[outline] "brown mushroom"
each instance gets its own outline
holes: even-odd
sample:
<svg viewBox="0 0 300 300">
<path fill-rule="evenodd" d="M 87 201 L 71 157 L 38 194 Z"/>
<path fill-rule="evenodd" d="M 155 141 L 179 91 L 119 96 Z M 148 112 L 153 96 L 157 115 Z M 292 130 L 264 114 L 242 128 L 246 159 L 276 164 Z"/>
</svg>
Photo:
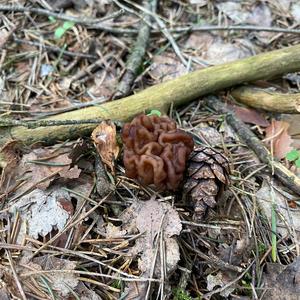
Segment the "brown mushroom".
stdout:
<svg viewBox="0 0 300 300">
<path fill-rule="evenodd" d="M 178 129 L 175 122 L 166 116 L 161 117 L 154 115 L 148 116 L 143 114 L 134 118 L 131 123 L 126 123 L 122 130 L 122 138 L 124 145 L 124 155 L 123 160 L 127 177 L 138 179 L 142 184 L 150 185 L 154 184 L 156 188 L 163 190 L 167 189 L 176 190 L 179 186 L 183 178 L 187 160 L 194 147 L 194 143 L 191 135 L 182 130 Z"/>
</svg>

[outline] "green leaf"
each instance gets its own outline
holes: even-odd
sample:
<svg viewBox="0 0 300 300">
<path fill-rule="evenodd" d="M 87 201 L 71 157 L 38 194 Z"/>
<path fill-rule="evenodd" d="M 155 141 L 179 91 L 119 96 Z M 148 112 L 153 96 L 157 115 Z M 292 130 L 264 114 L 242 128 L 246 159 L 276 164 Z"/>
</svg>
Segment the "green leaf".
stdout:
<svg viewBox="0 0 300 300">
<path fill-rule="evenodd" d="M 286 154 L 286 159 L 289 161 L 293 161 L 299 158 L 300 156 L 300 154 L 298 150 L 294 149 L 292 150 Z"/>
<path fill-rule="evenodd" d="M 147 114 L 147 116 L 156 115 L 160 117 L 161 116 L 161 112 L 158 110 L 151 110 L 149 114 Z"/>
<path fill-rule="evenodd" d="M 66 31 L 63 27 L 58 27 L 55 31 L 54 35 L 56 39 L 60 39 L 64 34 Z"/>
<path fill-rule="evenodd" d="M 68 30 L 74 26 L 75 24 L 75 23 L 70 21 L 66 21 L 64 22 L 62 27 L 64 28 L 62 29 Z"/>
<path fill-rule="evenodd" d="M 51 23 L 55 23 L 56 21 L 56 20 L 53 16 L 49 16 L 48 18 Z"/>
<path fill-rule="evenodd" d="M 300 158 L 298 158 L 295 162 L 296 167 L 299 168 L 300 168 Z"/>
<path fill-rule="evenodd" d="M 67 21 L 65 22 L 64 22 L 62 26 L 58 27 L 55 31 L 54 35 L 56 39 L 60 39 L 65 33 L 68 30 L 74 26 L 76 24 L 73 22 Z"/>
</svg>

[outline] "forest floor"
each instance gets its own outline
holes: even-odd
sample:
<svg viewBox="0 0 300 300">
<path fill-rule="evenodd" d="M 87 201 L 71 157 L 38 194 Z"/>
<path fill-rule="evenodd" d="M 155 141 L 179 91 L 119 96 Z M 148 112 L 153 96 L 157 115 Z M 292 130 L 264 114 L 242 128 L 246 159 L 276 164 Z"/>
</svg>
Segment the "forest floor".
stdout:
<svg viewBox="0 0 300 300">
<path fill-rule="evenodd" d="M 57 142 L 51 145 L 41 143 L 23 144 L 13 141 L 0 147 L 0 299 L 174 299 L 178 300 L 209 299 L 297 299 L 300 290 L 299 279 L 300 274 L 299 245 L 300 218 L 299 197 L 275 178 L 269 168 L 241 140 L 222 114 L 214 112 L 201 98 L 185 106 L 171 107 L 166 113 L 179 127 L 192 135 L 196 143 L 209 146 L 223 153 L 228 159 L 231 171 L 229 184 L 215 207 L 210 209 L 204 220 L 194 220 L 194 202 L 180 192 L 158 192 L 150 186 L 145 186 L 125 175 L 120 138 L 121 123 L 117 123 L 117 129 L 109 123 L 101 123 L 117 143 L 113 143 L 114 159 L 106 162 L 94 134 Z M 99 105 L 181 76 L 187 73 L 297 44 L 300 33 L 300 4 L 297 0 L 247 1 L 171 0 L 160 1 L 100 0 L 0 0 L 0 120 L 28 122 L 66 112 Z M 300 118 L 298 114 L 265 112 L 239 104 L 234 97 L 234 87 L 215 93 L 240 120 L 244 122 L 269 150 L 273 158 L 299 177 Z M 265 79 L 253 83 L 257 88 L 289 94 L 299 94 L 300 73 L 289 73 L 271 80 Z M 139 51 L 133 50 L 142 27 L 144 30 L 138 43 Z M 228 30 L 231 25 L 241 28 Z"/>
</svg>

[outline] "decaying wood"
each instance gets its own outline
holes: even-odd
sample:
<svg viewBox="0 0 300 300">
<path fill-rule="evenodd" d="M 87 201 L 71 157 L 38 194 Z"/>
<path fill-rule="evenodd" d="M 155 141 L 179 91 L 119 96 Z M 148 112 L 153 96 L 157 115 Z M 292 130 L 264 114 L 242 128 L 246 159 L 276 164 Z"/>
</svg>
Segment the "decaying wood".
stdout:
<svg viewBox="0 0 300 300">
<path fill-rule="evenodd" d="M 207 105 L 211 108 L 220 113 L 225 114 L 226 120 L 229 125 L 235 130 L 237 134 L 244 143 L 251 149 L 252 149 L 257 156 L 260 160 L 268 165 L 273 171 L 275 176 L 287 187 L 299 195 L 300 195 L 300 178 L 293 173 L 273 158 L 268 150 L 252 131 L 248 127 L 245 123 L 240 120 L 232 111 L 228 109 L 224 103 L 220 101 L 216 96 L 210 96 L 205 99 Z"/>
<path fill-rule="evenodd" d="M 300 113 L 300 93 L 291 94 L 289 93 L 283 93 L 275 92 L 264 89 L 259 88 L 252 86 L 243 86 L 232 90 L 231 95 L 239 102 L 255 108 L 264 110 L 272 112 L 285 113 Z"/>
<path fill-rule="evenodd" d="M 57 115 L 49 118 L 48 120 L 83 120 L 95 118 L 124 121 L 148 109 L 163 109 L 167 107 L 172 103 L 176 106 L 183 104 L 196 99 L 201 96 L 215 91 L 246 82 L 269 78 L 282 74 L 296 71 L 300 69 L 300 45 L 298 45 L 277 50 L 233 62 L 195 71 L 173 80 L 156 85 L 134 95 L 115 101 L 105 103 L 101 105 L 82 109 Z M 30 129 L 22 127 L 4 128 L 0 131 L 0 146 L 13 139 L 21 141 L 27 144 L 42 142 L 46 144 L 50 144 L 60 140 L 73 139 L 90 133 L 95 126 L 91 124 L 76 125 L 45 127 Z"/>
</svg>

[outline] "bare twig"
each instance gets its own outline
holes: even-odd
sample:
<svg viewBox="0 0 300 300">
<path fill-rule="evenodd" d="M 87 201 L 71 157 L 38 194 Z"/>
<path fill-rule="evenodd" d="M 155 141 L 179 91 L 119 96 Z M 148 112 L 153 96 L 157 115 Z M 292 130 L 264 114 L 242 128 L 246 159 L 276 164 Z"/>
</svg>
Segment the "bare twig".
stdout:
<svg viewBox="0 0 300 300">
<path fill-rule="evenodd" d="M 283 28 L 279 27 L 269 27 L 259 26 L 243 25 L 223 26 L 215 25 L 205 26 L 189 25 L 191 26 L 186 26 L 174 28 L 175 29 L 170 29 L 170 31 L 176 33 L 192 31 L 200 31 L 204 32 L 211 31 L 255 31 L 274 32 L 285 33 L 296 34 L 300 34 L 300 29 Z"/>
<path fill-rule="evenodd" d="M 237 25 L 231 26 L 221 26 L 217 25 L 205 26 L 198 26 L 188 25 L 188 26 L 169 28 L 167 28 L 170 33 L 176 33 L 195 32 L 200 31 L 200 32 L 223 31 L 234 31 L 232 32 L 241 31 L 247 31 L 268 32 L 292 34 L 300 34 L 300 29 L 296 29 L 276 27 L 269 27 L 244 25 L 236 26 Z M 95 24 L 88 27 L 92 29 L 97 29 L 116 34 L 128 34 L 133 35 L 138 34 L 139 30 L 134 28 L 118 28 L 116 24 L 114 27 L 100 24 Z M 150 33 L 157 33 L 155 34 L 161 33 L 161 29 L 152 29 Z"/>
<path fill-rule="evenodd" d="M 145 14 L 144 18 L 148 21 L 142 23 L 138 34 L 136 42 L 133 47 L 132 51 L 127 61 L 126 70 L 119 84 L 116 92 L 113 99 L 118 99 L 122 97 L 127 96 L 130 92 L 133 83 L 137 75 L 139 69 L 141 65 L 146 52 L 146 48 L 149 40 L 151 27 L 147 24 L 151 22 L 151 17 L 149 14 Z M 156 9 L 157 4 L 157 0 L 147 0 L 145 4 L 146 8 L 151 11 L 154 12 Z"/>
<path fill-rule="evenodd" d="M 79 274 L 83 274 L 88 275 L 101 277 L 108 278 L 125 281 L 140 282 L 160 282 L 160 280 L 159 279 L 149 278 L 135 278 L 125 277 L 115 276 L 107 274 L 103 274 L 96 272 L 91 272 L 78 270 L 58 269 L 53 269 L 49 270 L 38 270 L 25 273 L 21 274 L 21 277 L 27 277 L 36 275 L 40 274 L 55 273 L 64 273 Z"/>
<path fill-rule="evenodd" d="M 120 10 L 110 15 L 103 18 L 98 19 L 94 19 L 91 17 L 83 17 L 79 18 L 68 15 L 61 13 L 57 13 L 46 9 L 30 7 L 17 6 L 13 5 L 0 5 L 0 11 L 9 12 L 27 12 L 45 16 L 50 16 L 61 20 L 75 22 L 73 23 L 84 25 L 91 25 L 96 24 L 98 25 L 103 22 L 117 17 L 124 13 L 124 10 Z"/>
<path fill-rule="evenodd" d="M 13 264 L 13 261 L 9 250 L 5 249 L 6 254 L 9 262 L 10 266 L 12 272 L 18 288 L 21 296 L 23 300 L 27 300 L 27 298 L 24 291 L 19 279 L 17 273 Z"/>
<path fill-rule="evenodd" d="M 276 27 L 269 27 L 257 26 L 243 25 L 235 26 L 237 25 L 229 26 L 221 26 L 217 25 L 205 26 L 200 26 L 189 25 L 185 26 L 172 28 L 167 28 L 170 33 L 176 33 L 195 32 L 200 31 L 200 32 L 223 31 L 249 31 L 268 32 L 292 34 L 300 34 L 300 29 L 296 29 Z M 100 24 L 90 25 L 89 28 L 102 30 L 108 32 L 116 34 L 138 34 L 139 29 L 131 28 L 119 28 L 115 26 L 113 27 Z M 161 29 L 152 29 L 150 33 L 161 33 Z"/>
<path fill-rule="evenodd" d="M 242 272 L 244 269 L 238 266 L 233 265 L 228 263 L 224 261 L 218 257 L 212 254 L 208 256 L 199 250 L 195 248 L 194 248 L 185 241 L 183 239 L 182 242 L 187 248 L 195 253 L 201 258 L 205 260 L 209 264 L 211 264 L 221 269 L 222 270 L 230 270 L 236 272 Z"/>
<path fill-rule="evenodd" d="M 87 26 L 92 29 L 97 29 L 117 34 L 138 34 L 139 30 L 137 29 L 125 29 L 117 27 L 117 25 L 111 26 L 100 24 L 110 19 L 115 18 L 124 13 L 124 8 L 110 15 L 103 18 L 98 19 L 86 18 L 78 18 L 74 17 L 64 14 L 60 13 L 56 13 L 52 11 L 46 9 L 17 6 L 5 5 L 0 5 L 0 11 L 13 12 L 29 12 L 41 15 L 48 16 L 52 16 L 58 19 L 75 22 L 75 23 Z M 207 26 L 189 25 L 175 28 L 165 28 L 171 33 L 179 33 L 191 31 L 258 31 L 273 32 L 295 34 L 300 34 L 300 29 L 295 29 L 275 27 L 253 26 L 252 25 L 224 26 L 213 25 Z M 162 30 L 152 29 L 152 32 L 156 33 L 160 33 Z"/>
<path fill-rule="evenodd" d="M 188 63 L 181 53 L 181 52 L 176 42 L 168 28 L 166 26 L 162 19 L 155 13 L 150 11 L 147 9 L 139 5 L 134 2 L 129 0 L 124 0 L 128 3 L 132 5 L 138 9 L 142 11 L 146 14 L 148 14 L 153 17 L 156 22 L 160 28 L 161 31 L 165 36 L 168 40 L 172 46 L 176 54 L 179 58 L 184 66 L 188 67 Z M 113 0 L 116 1 L 118 0 Z"/>
</svg>

